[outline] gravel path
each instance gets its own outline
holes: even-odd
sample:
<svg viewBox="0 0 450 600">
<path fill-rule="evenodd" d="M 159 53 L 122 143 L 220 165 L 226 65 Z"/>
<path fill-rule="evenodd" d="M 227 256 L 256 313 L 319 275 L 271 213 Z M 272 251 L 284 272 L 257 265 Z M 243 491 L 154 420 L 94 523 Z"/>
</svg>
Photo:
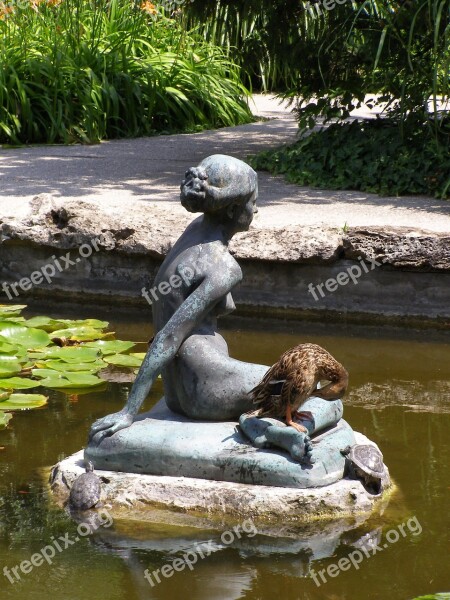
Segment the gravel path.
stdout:
<svg viewBox="0 0 450 600">
<path fill-rule="evenodd" d="M 205 156 L 215 153 L 229 154 L 245 159 L 249 154 L 295 140 L 297 130 L 295 121 L 288 108 L 281 105 L 271 96 L 255 96 L 253 112 L 269 119 L 248 125 L 193 134 L 163 136 L 106 142 L 93 146 L 52 146 L 11 149 L 0 149 L 0 217 L 19 217 L 27 212 L 29 199 L 42 192 L 74 200 L 94 202 L 101 205 L 103 211 L 126 215 L 129 211 L 138 210 L 141 202 L 157 204 L 159 209 L 185 214 L 178 201 L 179 183 L 187 167 L 197 164 Z M 319 190 L 287 184 L 283 179 L 260 172 L 260 212 L 255 223 L 256 228 L 278 227 L 297 225 L 334 227 L 353 226 L 400 226 L 425 229 L 435 232 L 450 232 L 450 203 L 426 197 L 381 198 L 367 193 Z"/>
</svg>

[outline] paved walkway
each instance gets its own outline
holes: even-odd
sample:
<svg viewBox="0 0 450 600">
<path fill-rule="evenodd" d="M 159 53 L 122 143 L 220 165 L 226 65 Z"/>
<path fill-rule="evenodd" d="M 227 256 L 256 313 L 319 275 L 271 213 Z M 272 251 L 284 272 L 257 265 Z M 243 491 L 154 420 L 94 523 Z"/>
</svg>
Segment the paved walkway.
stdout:
<svg viewBox="0 0 450 600">
<path fill-rule="evenodd" d="M 0 150 L 0 217 L 19 217 L 26 212 L 28 200 L 37 194 L 44 192 L 67 198 L 98 203 L 104 211 L 126 214 L 133 210 L 138 210 L 140 202 L 153 203 L 174 213 L 185 213 L 178 200 L 180 181 L 186 168 L 196 164 L 207 155 L 215 153 L 231 154 L 244 160 L 249 154 L 295 140 L 297 129 L 295 121 L 288 108 L 281 106 L 271 96 L 256 96 L 254 113 L 270 119 L 248 125 L 193 134 L 163 136 L 106 142 L 95 146 L 51 146 Z M 426 229 L 437 232 L 450 232 L 450 203 L 425 197 L 382 198 L 367 193 L 319 190 L 287 184 L 281 177 L 274 177 L 262 172 L 260 176 L 260 211 L 254 226 L 262 228 L 287 225 L 318 225 L 341 228 L 346 224 L 350 226 L 403 226 Z"/>
</svg>

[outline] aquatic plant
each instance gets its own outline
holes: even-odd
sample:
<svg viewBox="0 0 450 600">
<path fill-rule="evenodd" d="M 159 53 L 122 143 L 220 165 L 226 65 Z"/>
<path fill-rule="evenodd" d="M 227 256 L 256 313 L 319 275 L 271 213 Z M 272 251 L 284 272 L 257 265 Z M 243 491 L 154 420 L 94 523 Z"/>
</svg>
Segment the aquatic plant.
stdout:
<svg viewBox="0 0 450 600">
<path fill-rule="evenodd" d="M 80 393 L 86 391 L 102 389 L 106 381 L 115 380 L 115 369 L 119 368 L 119 379 L 125 375 L 130 380 L 134 379 L 135 371 L 142 363 L 145 353 L 130 352 L 137 345 L 133 342 L 114 339 L 114 333 L 107 330 L 109 323 L 95 319 L 73 320 L 39 316 L 28 319 L 20 316 L 26 305 L 0 305 L 0 428 L 6 427 L 11 417 L 8 412 L 41 407 L 45 405 L 48 399 L 45 395 L 32 393 L 17 393 L 17 390 L 29 390 L 37 388 L 57 389 L 68 394 Z"/>
</svg>

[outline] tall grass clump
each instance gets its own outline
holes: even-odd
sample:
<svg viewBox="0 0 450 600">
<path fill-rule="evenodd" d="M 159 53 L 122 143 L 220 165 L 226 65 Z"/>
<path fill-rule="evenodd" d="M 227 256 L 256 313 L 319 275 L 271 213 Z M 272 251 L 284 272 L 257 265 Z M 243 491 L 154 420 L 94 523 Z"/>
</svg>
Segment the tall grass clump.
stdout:
<svg viewBox="0 0 450 600">
<path fill-rule="evenodd" d="M 239 69 L 225 54 L 223 50 L 196 34 L 187 32 L 176 18 L 170 18 L 149 1 L 133 5 L 132 0 L 0 0 L 0 143 L 18 144 L 31 143 L 93 143 L 106 138 L 149 135 L 159 132 L 196 130 L 201 128 L 227 126 L 248 122 L 251 118 L 245 99 L 248 92 L 241 82 Z"/>
</svg>

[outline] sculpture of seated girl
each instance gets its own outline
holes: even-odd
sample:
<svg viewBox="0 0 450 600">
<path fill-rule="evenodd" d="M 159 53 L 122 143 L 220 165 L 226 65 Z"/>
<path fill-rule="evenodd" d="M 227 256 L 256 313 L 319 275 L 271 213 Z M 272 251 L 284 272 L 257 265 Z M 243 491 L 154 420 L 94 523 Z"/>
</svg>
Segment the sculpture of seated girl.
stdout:
<svg viewBox="0 0 450 600">
<path fill-rule="evenodd" d="M 103 438 L 130 426 L 141 407 L 158 375 L 162 374 L 166 403 L 171 410 L 193 419 L 218 421 L 234 420 L 253 407 L 248 393 L 258 384 L 268 370 L 267 366 L 239 361 L 229 357 L 227 344 L 217 330 L 217 318 L 232 312 L 235 307 L 230 291 L 242 280 L 242 269 L 229 252 L 228 245 L 234 234 L 248 230 L 257 211 L 256 202 L 258 194 L 257 175 L 246 163 L 229 156 L 213 155 L 202 161 L 198 167 L 189 169 L 181 185 L 181 203 L 188 211 L 204 213 L 189 225 L 165 258 L 154 283 L 167 292 L 152 304 L 155 335 L 132 388 L 125 406 L 121 411 L 98 420 L 92 427 L 90 437 L 93 444 L 99 444 Z M 341 401 L 320 401 L 321 408 L 314 417 L 308 433 L 322 429 L 337 422 L 342 414 Z"/>
</svg>

